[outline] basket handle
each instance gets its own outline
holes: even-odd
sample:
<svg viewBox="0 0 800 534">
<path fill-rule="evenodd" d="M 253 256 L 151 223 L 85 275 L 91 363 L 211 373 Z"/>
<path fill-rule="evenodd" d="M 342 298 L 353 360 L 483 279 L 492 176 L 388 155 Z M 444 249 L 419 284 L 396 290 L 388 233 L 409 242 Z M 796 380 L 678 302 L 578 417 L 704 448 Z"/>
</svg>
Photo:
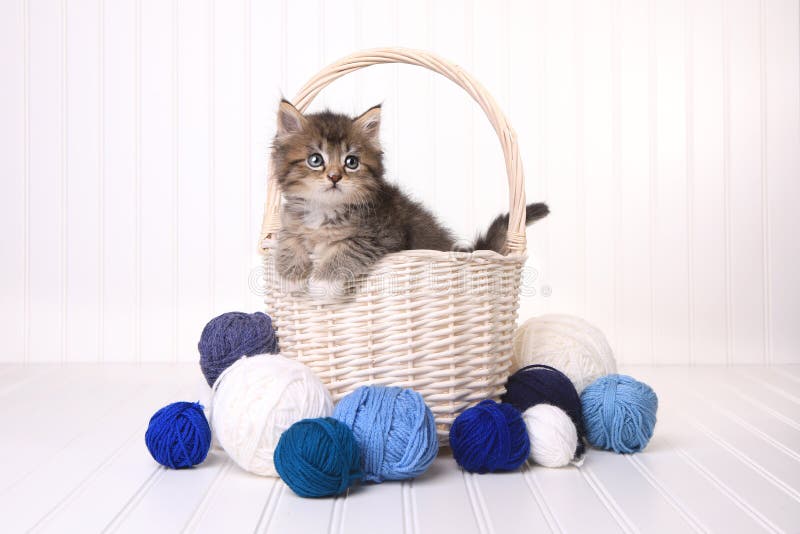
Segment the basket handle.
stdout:
<svg viewBox="0 0 800 534">
<path fill-rule="evenodd" d="M 390 63 L 404 63 L 426 68 L 446 77 L 461 87 L 480 105 L 493 127 L 500 141 L 504 155 L 509 188 L 509 222 L 506 243 L 507 253 L 524 253 L 526 248 L 525 221 L 526 206 L 524 186 L 524 176 L 515 133 L 495 101 L 479 82 L 457 65 L 426 51 L 400 48 L 378 48 L 357 52 L 328 65 L 302 87 L 292 102 L 302 113 L 322 89 L 341 76 L 371 65 Z M 270 168 L 265 207 L 258 247 L 263 251 L 268 248 L 273 236 L 280 228 L 280 193 L 276 180 Z"/>
</svg>

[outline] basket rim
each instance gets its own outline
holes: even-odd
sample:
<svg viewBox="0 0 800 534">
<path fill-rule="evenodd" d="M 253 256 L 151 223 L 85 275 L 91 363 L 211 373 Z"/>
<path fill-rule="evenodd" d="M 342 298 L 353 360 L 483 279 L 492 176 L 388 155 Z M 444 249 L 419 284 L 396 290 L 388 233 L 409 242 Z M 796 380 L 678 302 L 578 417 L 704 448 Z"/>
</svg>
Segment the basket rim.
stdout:
<svg viewBox="0 0 800 534">
<path fill-rule="evenodd" d="M 444 251 L 428 249 L 408 249 L 395 252 L 387 253 L 376 262 L 375 266 L 403 262 L 407 260 L 427 260 L 435 262 L 449 263 L 453 262 L 464 263 L 473 259 L 486 260 L 501 263 L 515 263 L 527 261 L 528 255 L 523 252 L 510 252 L 505 255 L 492 250 L 458 251 Z M 267 238 L 262 241 L 261 246 L 265 251 L 270 251 L 277 247 L 277 239 Z M 265 260 L 271 254 L 264 254 Z"/>
</svg>

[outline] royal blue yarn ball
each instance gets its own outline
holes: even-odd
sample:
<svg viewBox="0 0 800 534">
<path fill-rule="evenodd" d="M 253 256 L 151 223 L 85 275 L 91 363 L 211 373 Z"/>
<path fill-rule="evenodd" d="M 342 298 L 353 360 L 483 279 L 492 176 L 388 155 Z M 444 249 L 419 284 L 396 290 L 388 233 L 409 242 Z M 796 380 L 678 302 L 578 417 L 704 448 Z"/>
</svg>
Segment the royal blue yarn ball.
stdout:
<svg viewBox="0 0 800 534">
<path fill-rule="evenodd" d="M 450 429 L 449 440 L 454 458 L 459 465 L 467 471 L 481 473 L 516 470 L 524 463 L 530 453 L 530 442 L 526 427 L 520 411 L 510 404 L 496 403 L 491 400 L 485 400 L 463 412 L 455 419 Z"/>
<path fill-rule="evenodd" d="M 284 482 L 297 494 L 303 497 L 324 497 L 342 494 L 355 482 L 362 477 L 359 447 L 351 430 L 346 425 L 331 417 L 306 419 L 295 423 L 281 435 L 273 457 L 276 470 Z"/>
<path fill-rule="evenodd" d="M 575 455 L 579 459 L 585 452 L 582 410 L 580 398 L 572 381 L 562 372 L 552 367 L 544 365 L 529 365 L 518 370 L 508 378 L 506 385 L 506 391 L 501 397 L 502 402 L 512 405 L 522 412 L 535 405 L 544 403 L 559 407 L 567 413 L 575 425 L 578 433 L 578 443 Z"/>
<path fill-rule="evenodd" d="M 364 476 L 366 480 L 379 483 L 385 480 L 401 480 L 414 478 L 423 474 L 435 459 L 439 446 L 434 416 L 420 394 L 410 389 L 381 386 L 362 386 L 340 400 L 334 410 L 334 417 L 352 429 L 361 451 Z"/>
<path fill-rule="evenodd" d="M 204 328 L 198 345 L 201 369 L 209 385 L 212 386 L 221 373 L 241 357 L 278 352 L 278 344 L 271 318 L 266 314 L 259 312 L 250 314 L 241 312 L 228 312 L 212 319 Z"/>
<path fill-rule="evenodd" d="M 620 453 L 633 453 L 644 449 L 653 435 L 658 407 L 658 397 L 650 386 L 627 375 L 613 374 L 598 379 L 582 391 L 581 398 L 587 439 L 591 445 Z"/>
<path fill-rule="evenodd" d="M 203 411 L 203 406 L 198 403 L 184 402 L 176 402 L 159 409 L 151 418 L 145 436 L 145 443 L 153 458 L 160 464 L 174 469 L 191 467 L 204 461 L 210 448 L 211 440 L 211 430 Z"/>
</svg>

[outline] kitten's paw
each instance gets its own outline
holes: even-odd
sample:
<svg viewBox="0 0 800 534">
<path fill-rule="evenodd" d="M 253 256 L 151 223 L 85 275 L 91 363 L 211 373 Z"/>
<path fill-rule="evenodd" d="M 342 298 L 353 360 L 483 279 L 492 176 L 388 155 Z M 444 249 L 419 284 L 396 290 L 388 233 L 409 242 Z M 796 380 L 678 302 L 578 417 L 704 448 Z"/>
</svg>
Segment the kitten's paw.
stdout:
<svg viewBox="0 0 800 534">
<path fill-rule="evenodd" d="M 340 297 L 346 294 L 346 287 L 344 281 L 340 280 L 330 280 L 314 278 L 311 278 L 308 283 L 308 289 L 309 295 L 316 299 L 324 301 L 332 300 Z"/>
<path fill-rule="evenodd" d="M 279 291 L 286 294 L 303 291 L 305 288 L 307 283 L 307 279 L 292 278 L 288 278 L 280 276 L 278 279 L 279 283 Z"/>
</svg>

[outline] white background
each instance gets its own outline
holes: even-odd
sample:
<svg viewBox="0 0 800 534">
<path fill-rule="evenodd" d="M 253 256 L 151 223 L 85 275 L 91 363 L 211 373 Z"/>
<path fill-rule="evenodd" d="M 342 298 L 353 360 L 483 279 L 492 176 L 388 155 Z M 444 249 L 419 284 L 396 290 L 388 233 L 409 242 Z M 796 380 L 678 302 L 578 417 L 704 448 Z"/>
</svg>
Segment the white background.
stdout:
<svg viewBox="0 0 800 534">
<path fill-rule="evenodd" d="M 531 265 L 537 269 L 536 295 L 523 298 L 521 318 L 549 311 L 582 315 L 602 328 L 624 363 L 800 363 L 800 250 L 794 236 L 800 194 L 800 16 L 797 0 L 376 1 L 0 0 L 0 231 L 3 258 L 0 262 L 0 361 L 193 361 L 200 330 L 209 318 L 224 311 L 261 309 L 248 281 L 259 262 L 255 251 L 265 187 L 265 167 L 279 94 L 290 96 L 322 65 L 356 49 L 394 44 L 433 50 L 469 69 L 495 96 L 517 129 L 526 170 L 528 200 L 547 200 L 553 215 L 528 231 Z M 434 208 L 461 235 L 470 237 L 508 206 L 500 147 L 477 107 L 446 80 L 412 67 L 373 67 L 334 84 L 317 104 L 352 113 L 384 101 L 384 138 L 390 176 Z"/>
</svg>

